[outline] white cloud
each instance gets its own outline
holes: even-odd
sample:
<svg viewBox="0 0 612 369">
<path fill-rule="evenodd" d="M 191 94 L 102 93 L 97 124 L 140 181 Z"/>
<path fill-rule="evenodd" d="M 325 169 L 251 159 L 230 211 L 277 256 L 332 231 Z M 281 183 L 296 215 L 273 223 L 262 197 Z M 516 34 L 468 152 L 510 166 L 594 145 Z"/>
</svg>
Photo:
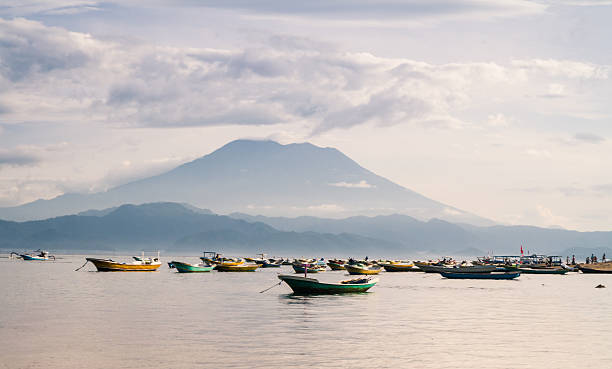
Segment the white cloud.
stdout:
<svg viewBox="0 0 612 369">
<path fill-rule="evenodd" d="M 553 156 L 552 155 L 548 150 L 538 149 L 530 148 L 532 149 L 528 149 L 524 152 L 528 155 L 535 157 L 551 158 Z"/>
<path fill-rule="evenodd" d="M 74 32 L 23 19 L 0 20 L 0 58 L 0 103 L 6 108 L 0 114 L 5 122 L 37 121 L 80 122 L 104 122 L 116 126 L 156 127 L 306 124 L 315 136 L 334 129 L 346 129 L 365 124 L 388 126 L 408 124 L 446 129 L 461 129 L 471 124 L 456 114 L 474 106 L 474 99 L 490 99 L 488 91 L 503 88 L 505 93 L 511 93 L 513 86 L 526 83 L 534 72 L 546 71 L 551 79 L 561 74 L 576 78 L 606 79 L 608 67 L 569 61 L 542 60 L 518 61 L 508 66 L 491 63 L 460 63 L 434 64 L 399 58 L 382 58 L 366 53 L 349 53 L 302 39 L 273 37 L 269 42 L 240 50 L 162 47 L 153 45 L 100 40 L 86 34 Z M 489 116 L 487 123 L 500 126 L 509 124 L 506 116 L 498 114 Z M 555 93 L 564 92 L 564 85 L 543 81 Z"/>
<path fill-rule="evenodd" d="M 364 180 L 355 183 L 345 182 L 330 183 L 331 186 L 349 188 L 375 188 L 376 186 L 368 183 Z"/>
<path fill-rule="evenodd" d="M 528 72 L 536 74 L 544 73 L 550 76 L 577 79 L 599 79 L 604 80 L 609 78 L 610 66 L 603 66 L 590 63 L 568 60 L 540 59 L 532 59 L 530 60 L 516 60 L 512 62 L 512 65 Z"/>
<path fill-rule="evenodd" d="M 492 127 L 508 127 L 510 123 L 511 119 L 501 113 L 496 113 L 498 114 L 492 114 L 487 117 L 487 125 L 491 126 Z"/>
</svg>

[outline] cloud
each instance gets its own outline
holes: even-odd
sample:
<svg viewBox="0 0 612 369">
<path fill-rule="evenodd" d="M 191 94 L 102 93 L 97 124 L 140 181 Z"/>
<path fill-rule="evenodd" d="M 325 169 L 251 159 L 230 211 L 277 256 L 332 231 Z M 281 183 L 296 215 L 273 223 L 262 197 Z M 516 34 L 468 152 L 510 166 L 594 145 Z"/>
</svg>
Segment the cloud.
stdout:
<svg viewBox="0 0 612 369">
<path fill-rule="evenodd" d="M 567 60 L 541 59 L 532 59 L 530 60 L 513 60 L 512 65 L 525 71 L 535 74 L 543 73 L 551 76 L 568 78 L 573 79 L 596 79 L 607 80 L 610 72 L 610 66 L 604 66 L 589 63 Z"/>
<path fill-rule="evenodd" d="M 552 154 L 547 150 L 530 148 L 532 149 L 526 149 L 525 153 L 530 156 L 536 157 L 551 158 L 552 156 Z"/>
<path fill-rule="evenodd" d="M 573 137 L 573 139 L 577 142 L 588 143 L 593 144 L 597 144 L 601 143 L 605 141 L 605 138 L 595 134 L 583 132 L 584 133 L 576 133 Z"/>
<path fill-rule="evenodd" d="M 227 50 L 223 49 L 167 47 L 124 41 L 109 41 L 24 19 L 0 20 L 0 104 L 5 107 L 0 113 L 4 122 L 40 121 L 70 123 L 94 122 L 122 127 L 166 127 L 299 124 L 309 128 L 312 135 L 319 135 L 334 129 L 347 129 L 362 125 L 388 126 L 399 125 L 415 125 L 445 129 L 457 129 L 471 125 L 455 114 L 473 107 L 479 97 L 489 98 L 489 90 L 508 90 L 544 70 L 552 79 L 564 72 L 576 78 L 607 78 L 607 67 L 568 61 L 542 60 L 520 61 L 509 66 L 492 63 L 458 63 L 434 64 L 399 58 L 380 58 L 368 53 L 351 53 L 337 49 L 330 45 L 292 36 L 273 36 L 269 40 L 244 49 Z M 509 118 L 501 114 L 491 115 L 485 124 L 508 125 Z"/>
<path fill-rule="evenodd" d="M 491 127 L 507 127 L 509 126 L 512 119 L 500 113 L 496 113 L 498 114 L 492 114 L 487 117 L 487 125 Z"/>
<path fill-rule="evenodd" d="M 47 0 L 43 1 L 37 0 L 3 0 L 2 6 L 0 6 L 0 15 L 15 17 L 37 14 L 53 14 L 57 15 L 82 13 L 83 12 L 99 10 L 98 1 L 82 0 Z"/>
<path fill-rule="evenodd" d="M 330 183 L 330 186 L 340 187 L 347 188 L 375 188 L 376 186 L 368 183 L 364 180 L 354 183 L 344 182 Z"/>
<path fill-rule="evenodd" d="M 60 28 L 47 27 L 37 22 L 21 18 L 10 21 L 0 19 L 0 75 L 12 81 L 18 81 L 37 73 L 43 74 L 56 70 L 74 69 L 83 66 L 92 55 L 88 52 L 89 44 L 96 43 L 86 34 L 70 32 Z"/>
<path fill-rule="evenodd" d="M 543 12 L 547 6 L 542 4 L 524 0 L 491 0 L 486 2 L 475 0 L 409 0 L 405 1 L 383 0 L 315 0 L 303 2 L 298 1 L 240 0 L 203 0 L 197 2 L 197 6 L 235 10 L 261 16 L 277 16 L 311 18 L 317 20 L 326 19 L 340 21 L 374 21 L 383 23 L 406 20 L 449 19 L 486 19 L 492 17 L 509 17 L 533 14 Z M 188 5 L 195 5 L 192 1 Z"/>
<path fill-rule="evenodd" d="M 0 150 L 0 166 L 29 166 L 38 164 L 41 161 L 39 157 L 33 154 L 25 152 L 21 150 Z"/>
</svg>

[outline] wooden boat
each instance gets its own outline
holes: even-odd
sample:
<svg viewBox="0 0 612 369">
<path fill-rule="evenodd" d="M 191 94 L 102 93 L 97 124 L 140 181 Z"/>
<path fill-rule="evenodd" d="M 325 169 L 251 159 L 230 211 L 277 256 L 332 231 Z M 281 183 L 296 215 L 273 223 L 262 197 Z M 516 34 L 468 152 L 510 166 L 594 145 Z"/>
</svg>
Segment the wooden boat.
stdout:
<svg viewBox="0 0 612 369">
<path fill-rule="evenodd" d="M 329 261 L 327 264 L 333 271 L 340 270 L 346 270 L 344 264 L 342 264 L 338 262 Z"/>
<path fill-rule="evenodd" d="M 295 294 L 337 294 L 348 293 L 365 292 L 372 287 L 378 282 L 378 279 L 368 277 L 366 278 L 358 278 L 337 283 L 327 283 L 319 282 L 316 278 L 312 278 L 290 275 L 282 275 L 282 274 L 277 277 L 286 283 L 293 290 Z"/>
<path fill-rule="evenodd" d="M 179 273 L 183 273 L 204 272 L 208 272 L 212 271 L 215 267 L 214 265 L 204 264 L 205 263 L 197 264 L 192 264 L 175 261 L 171 261 L 172 265 L 176 268 Z"/>
<path fill-rule="evenodd" d="M 107 259 L 91 258 L 87 257 L 86 260 L 93 263 L 96 267 L 98 271 L 102 272 L 115 271 L 155 271 L 162 265 L 158 258 L 151 259 L 137 260 L 131 263 L 122 263 L 116 262 L 111 259 Z"/>
<path fill-rule="evenodd" d="M 220 264 L 216 265 L 215 269 L 220 272 L 253 272 L 261 266 L 257 264 L 248 264 L 230 265 L 223 263 L 224 264 Z"/>
<path fill-rule="evenodd" d="M 422 270 L 414 265 L 415 264 L 404 264 L 394 263 L 391 263 L 387 264 L 383 264 L 383 268 L 388 272 L 421 272 Z"/>
<path fill-rule="evenodd" d="M 322 268 L 318 265 L 306 264 L 298 265 L 300 264 L 292 264 L 293 270 L 297 273 L 303 274 L 307 272 L 308 273 L 313 273 L 324 272 L 326 268 Z"/>
<path fill-rule="evenodd" d="M 589 263 L 591 264 L 582 263 L 577 265 L 577 266 L 581 272 L 585 273 L 603 273 L 608 274 L 612 273 L 612 261 L 606 261 L 608 262 Z"/>
<path fill-rule="evenodd" d="M 349 274 L 354 275 L 370 275 L 379 274 L 382 268 L 379 266 L 368 266 L 361 264 L 354 264 L 352 265 L 346 264 L 345 267 Z"/>
<path fill-rule="evenodd" d="M 519 267 L 518 270 L 520 273 L 527 274 L 551 274 L 562 275 L 566 274 L 570 271 L 568 270 L 563 268 L 557 267 L 539 268 L 523 267 Z"/>
<path fill-rule="evenodd" d="M 521 273 L 519 272 L 505 272 L 499 273 L 495 272 L 491 273 L 463 273 L 443 272 L 439 273 L 444 277 L 450 279 L 479 279 L 506 280 L 513 279 L 519 277 Z"/>
</svg>

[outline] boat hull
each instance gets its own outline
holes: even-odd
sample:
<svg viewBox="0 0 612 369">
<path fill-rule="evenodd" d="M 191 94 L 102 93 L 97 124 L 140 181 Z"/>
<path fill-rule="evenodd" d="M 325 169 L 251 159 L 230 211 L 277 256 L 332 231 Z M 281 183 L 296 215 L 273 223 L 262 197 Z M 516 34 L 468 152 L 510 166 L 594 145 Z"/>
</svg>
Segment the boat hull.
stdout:
<svg viewBox="0 0 612 369">
<path fill-rule="evenodd" d="M 179 273 L 190 273 L 205 272 L 209 272 L 213 270 L 215 266 L 201 266 L 184 263 L 175 261 L 171 261 L 172 265 L 176 268 Z"/>
<path fill-rule="evenodd" d="M 293 267 L 293 268 L 296 273 L 304 274 L 306 272 L 306 268 L 302 266 L 296 265 L 295 264 L 291 266 Z M 307 269 L 307 273 L 317 273 L 323 271 L 324 271 L 324 269 L 317 267 L 308 267 Z"/>
<path fill-rule="evenodd" d="M 331 270 L 335 271 L 340 270 L 346 270 L 345 266 L 344 265 L 331 262 L 328 262 L 327 264 L 331 269 Z"/>
<path fill-rule="evenodd" d="M 579 264 L 577 265 L 578 269 L 584 273 L 610 274 L 612 274 L 612 262 L 601 262 L 603 263 L 585 264 Z"/>
<path fill-rule="evenodd" d="M 301 277 L 289 275 L 279 275 L 278 278 L 285 282 L 293 290 L 294 294 L 333 294 L 356 293 L 365 292 L 375 285 L 379 281 L 373 280 L 367 283 L 357 284 L 325 283 L 319 282 L 317 279 Z"/>
<path fill-rule="evenodd" d="M 382 267 L 388 272 L 422 272 L 422 270 L 412 264 L 386 264 Z"/>
<path fill-rule="evenodd" d="M 380 273 L 381 269 L 366 269 L 350 265 L 346 265 L 345 268 L 347 270 L 349 274 L 354 275 L 375 275 Z"/>
<path fill-rule="evenodd" d="M 521 272 L 496 273 L 460 273 L 442 272 L 439 273 L 444 277 L 450 279 L 477 279 L 500 280 L 509 280 L 514 279 L 520 276 Z"/>
<path fill-rule="evenodd" d="M 128 272 L 137 271 L 156 271 L 161 265 L 161 263 L 141 264 L 134 264 L 118 263 L 111 260 L 105 259 L 90 258 L 86 258 L 86 260 L 92 262 L 96 266 L 97 270 L 101 272 L 122 271 Z"/>
<path fill-rule="evenodd" d="M 538 269 L 519 268 L 518 271 L 523 274 L 548 274 L 563 275 L 567 274 L 570 270 L 560 268 L 550 269 L 536 268 Z"/>
<path fill-rule="evenodd" d="M 48 258 L 24 254 L 19 255 L 21 256 L 23 260 L 32 261 L 46 261 L 50 259 Z"/>
<path fill-rule="evenodd" d="M 257 269 L 261 266 L 256 264 L 254 265 L 218 265 L 214 268 L 219 272 L 253 272 L 257 270 Z"/>
</svg>

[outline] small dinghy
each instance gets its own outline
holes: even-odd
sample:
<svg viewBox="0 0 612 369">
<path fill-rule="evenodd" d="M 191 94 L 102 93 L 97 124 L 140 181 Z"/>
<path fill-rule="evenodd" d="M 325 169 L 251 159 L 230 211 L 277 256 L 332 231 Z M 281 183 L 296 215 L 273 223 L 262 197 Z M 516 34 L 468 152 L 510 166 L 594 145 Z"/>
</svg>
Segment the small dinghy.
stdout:
<svg viewBox="0 0 612 369">
<path fill-rule="evenodd" d="M 327 283 L 319 282 L 317 279 L 292 275 L 282 275 L 282 274 L 277 277 L 286 283 L 292 289 L 295 294 L 333 294 L 352 293 L 365 292 L 372 287 L 378 282 L 378 279 L 370 277 L 357 278 L 336 283 Z"/>
</svg>

